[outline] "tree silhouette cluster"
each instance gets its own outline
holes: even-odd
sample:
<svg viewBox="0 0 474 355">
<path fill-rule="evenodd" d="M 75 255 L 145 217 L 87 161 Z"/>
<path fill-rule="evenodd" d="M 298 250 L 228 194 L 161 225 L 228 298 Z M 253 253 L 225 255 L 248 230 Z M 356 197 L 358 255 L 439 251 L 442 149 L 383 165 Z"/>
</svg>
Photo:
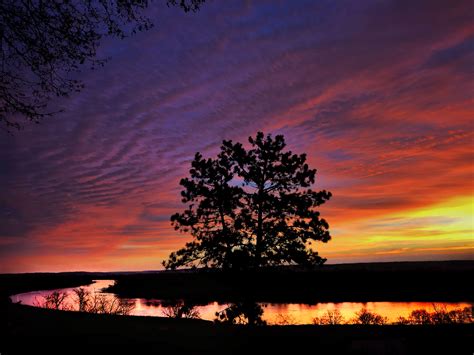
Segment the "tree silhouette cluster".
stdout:
<svg viewBox="0 0 474 355">
<path fill-rule="evenodd" d="M 286 144 L 283 135 L 271 136 L 260 132 L 253 138 L 249 137 L 250 149 L 246 149 L 242 144 L 224 140 L 217 158 L 205 159 L 200 153 L 196 153 L 190 172 L 190 177 L 182 179 L 180 183 L 185 189 L 181 192 L 182 202 L 189 205 L 184 212 L 175 214 L 170 218 L 175 229 L 184 232 L 190 232 L 194 239 L 186 244 L 184 248 L 172 253 L 164 265 L 167 269 L 174 269 L 178 267 L 214 267 L 228 269 L 238 269 L 290 264 L 294 264 L 312 267 L 321 264 L 325 261 L 314 249 L 314 241 L 328 242 L 330 237 L 328 224 L 316 209 L 331 197 L 331 193 L 326 191 L 313 191 L 310 186 L 315 182 L 316 169 L 310 169 L 307 163 L 305 154 L 295 154 L 285 150 Z"/>
<path fill-rule="evenodd" d="M 448 311 L 445 306 L 433 305 L 434 310 L 431 312 L 424 309 L 413 310 L 408 317 L 399 317 L 397 323 L 404 325 L 420 325 L 451 324 L 467 324 L 474 323 L 474 307 L 466 307 L 459 309 L 455 309 Z"/>
<path fill-rule="evenodd" d="M 36 0 L 27 1 L 9 0 L 1 0 L 0 8 L 0 127 L 7 130 L 20 129 L 22 120 L 27 120 L 38 123 L 45 117 L 54 114 L 47 107 L 52 97 L 63 97 L 83 89 L 83 83 L 74 77 L 82 65 L 88 64 L 93 68 L 104 64 L 106 59 L 96 57 L 98 47 L 102 38 L 108 36 L 123 38 L 130 34 L 150 29 L 153 25 L 149 18 L 143 15 L 143 10 L 148 7 L 150 0 L 50 0 L 46 1 Z M 178 6 L 186 12 L 196 11 L 205 0 L 168 0 L 168 6 Z"/>
<path fill-rule="evenodd" d="M 255 302 L 250 302 L 246 301 L 246 302 L 233 303 L 223 310 L 215 313 L 216 317 L 215 322 L 217 323 L 221 323 L 239 325 L 247 325 L 251 326 L 260 325 L 266 325 L 266 321 L 262 319 L 264 311 L 262 305 Z"/>
<path fill-rule="evenodd" d="M 135 307 L 135 303 L 132 301 L 119 299 L 114 297 L 110 298 L 103 294 L 92 293 L 84 288 L 77 288 L 73 290 L 73 297 L 71 298 L 67 292 L 61 291 L 55 291 L 43 297 L 43 300 L 35 300 L 34 305 L 38 307 L 58 310 L 75 311 L 91 313 L 104 314 L 129 315 Z"/>
<path fill-rule="evenodd" d="M 161 304 L 162 308 L 162 313 L 165 317 L 172 318 L 189 318 L 200 319 L 200 313 L 197 305 L 179 300 L 180 301 L 168 302 L 164 302 Z"/>
</svg>

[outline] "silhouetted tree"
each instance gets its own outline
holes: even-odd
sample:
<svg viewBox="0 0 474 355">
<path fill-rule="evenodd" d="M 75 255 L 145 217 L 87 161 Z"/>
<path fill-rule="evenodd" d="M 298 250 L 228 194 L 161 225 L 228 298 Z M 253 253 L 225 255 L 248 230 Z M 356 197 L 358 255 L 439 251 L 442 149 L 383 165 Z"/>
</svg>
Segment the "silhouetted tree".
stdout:
<svg viewBox="0 0 474 355">
<path fill-rule="evenodd" d="M 75 298 L 74 302 L 76 302 L 78 307 L 78 311 L 83 312 L 87 312 L 89 308 L 90 304 L 90 300 L 91 296 L 90 292 L 86 289 L 81 287 L 82 288 L 76 288 L 73 290 Z"/>
<path fill-rule="evenodd" d="M 327 310 L 325 314 L 321 317 L 317 317 L 313 318 L 313 324 L 318 325 L 337 325 L 345 323 L 344 317 L 342 315 L 338 309 L 334 309 L 336 310 Z"/>
<path fill-rule="evenodd" d="M 171 269 L 183 266 L 196 266 L 231 268 L 242 268 L 289 264 L 312 266 L 320 265 L 325 261 L 310 245 L 315 241 L 330 241 L 329 226 L 316 209 L 331 197 L 331 193 L 326 191 L 313 191 L 310 187 L 315 181 L 316 170 L 308 167 L 305 154 L 298 155 L 285 150 L 285 141 L 283 135 L 278 135 L 274 138 L 259 131 L 255 138 L 249 137 L 250 149 L 245 149 L 242 144 L 224 140 L 217 158 L 204 159 L 200 153 L 196 153 L 190 172 L 190 178 L 183 178 L 180 183 L 184 188 L 181 194 L 183 203 L 189 203 L 188 208 L 182 213 L 176 213 L 170 218 L 176 230 L 193 234 L 194 240 L 186 244 L 184 248 L 172 253 L 167 261 L 163 263 L 166 268 Z"/>
<path fill-rule="evenodd" d="M 374 325 L 383 325 L 387 323 L 387 318 L 375 313 L 369 311 L 365 308 L 362 308 L 357 312 L 355 317 L 352 321 L 353 324 Z"/>
<path fill-rule="evenodd" d="M 410 314 L 408 318 L 400 317 L 398 319 L 398 324 L 406 325 L 447 324 L 453 324 L 474 323 L 474 307 L 468 307 L 450 310 L 449 312 L 445 306 L 433 304 L 434 311 L 430 312 L 424 309 L 413 310 Z"/>
<path fill-rule="evenodd" d="M 35 305 L 41 307 L 50 309 L 61 310 L 70 310 L 71 306 L 67 303 L 68 295 L 66 292 L 60 291 L 55 291 L 43 297 L 45 301 L 41 302 L 37 301 L 39 300 L 35 300 Z"/>
<path fill-rule="evenodd" d="M 77 288 L 73 290 L 70 298 L 68 293 L 63 291 L 55 291 L 43 297 L 43 300 L 35 300 L 34 305 L 40 307 L 58 310 L 77 310 L 82 312 L 106 314 L 127 315 L 131 313 L 135 307 L 135 303 L 133 300 L 121 299 L 114 297 L 110 297 L 104 294 L 96 293 L 93 294 L 85 288 Z"/>
<path fill-rule="evenodd" d="M 262 318 L 264 312 L 262 306 L 257 303 L 253 302 L 241 302 L 237 303 L 234 303 L 220 312 L 216 312 L 216 317 L 215 322 L 220 323 L 234 324 L 245 325 L 266 325 L 266 322 Z"/>
<path fill-rule="evenodd" d="M 274 325 L 279 325 L 283 326 L 290 325 L 296 325 L 297 323 L 297 321 L 295 317 L 291 315 L 287 314 L 278 314 L 275 318 L 275 320 L 271 323 Z"/>
<path fill-rule="evenodd" d="M 46 109 L 51 97 L 66 96 L 82 89 L 83 85 L 79 80 L 73 78 L 72 73 L 78 71 L 81 65 L 88 63 L 93 68 L 104 63 L 105 59 L 96 59 L 96 53 L 101 39 L 105 36 L 113 36 L 123 38 L 129 34 L 149 29 L 152 25 L 151 21 L 140 13 L 148 6 L 150 0 L 50 0 L 46 1 L 36 0 L 27 1 L 9 0 L 1 0 L 0 5 L 0 127 L 8 131 L 21 128 L 21 118 L 38 123 L 41 119 L 54 113 Z M 168 5 L 181 7 L 185 12 L 197 10 L 205 0 L 168 0 Z"/>
<path fill-rule="evenodd" d="M 191 318 L 200 319 L 200 313 L 197 306 L 193 304 L 189 303 L 185 303 L 184 301 L 176 301 L 174 302 L 166 302 L 162 303 L 162 313 L 165 317 L 172 318 Z"/>
</svg>

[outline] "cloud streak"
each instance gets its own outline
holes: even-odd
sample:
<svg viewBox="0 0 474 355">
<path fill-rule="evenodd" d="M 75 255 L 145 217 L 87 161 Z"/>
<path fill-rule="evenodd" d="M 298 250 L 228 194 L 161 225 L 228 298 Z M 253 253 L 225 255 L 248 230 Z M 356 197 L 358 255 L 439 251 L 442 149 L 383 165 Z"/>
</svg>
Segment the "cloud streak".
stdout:
<svg viewBox="0 0 474 355">
<path fill-rule="evenodd" d="M 1 272 L 88 269 L 114 270 L 158 268 L 168 253 L 184 244 L 190 237 L 177 234 L 168 223 L 169 215 L 181 209 L 178 181 L 185 176 L 194 153 L 215 154 L 222 139 L 244 140 L 258 130 L 285 134 L 290 148 L 296 152 L 307 152 L 311 165 L 319 169 L 317 187 L 331 190 L 335 196 L 322 211 L 332 225 L 334 240 L 321 248 L 331 261 L 430 259 L 472 256 L 472 243 L 462 234 L 473 229 L 464 220 L 450 219 L 455 228 L 434 241 L 421 241 L 409 214 L 445 203 L 448 216 L 450 198 L 469 198 L 472 213 L 473 150 L 472 113 L 474 35 L 471 2 L 421 1 L 312 2 L 274 1 L 209 3 L 198 13 L 188 16 L 159 5 L 149 10 L 159 28 L 127 40 L 103 43 L 103 54 L 113 58 L 100 72 L 84 72 L 85 90 L 74 98 L 56 103 L 65 107 L 67 111 L 13 137 L 3 137 L 0 143 L 0 238 Z M 436 236 L 442 222 L 426 218 L 415 220 Z M 383 226 L 395 215 L 394 226 Z"/>
</svg>

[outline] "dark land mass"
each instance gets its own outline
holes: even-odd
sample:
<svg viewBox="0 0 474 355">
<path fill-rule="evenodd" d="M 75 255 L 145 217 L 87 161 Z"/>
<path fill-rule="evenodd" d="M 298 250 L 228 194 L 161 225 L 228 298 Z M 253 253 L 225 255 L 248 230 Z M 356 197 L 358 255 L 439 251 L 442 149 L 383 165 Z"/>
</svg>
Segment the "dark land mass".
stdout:
<svg viewBox="0 0 474 355">
<path fill-rule="evenodd" d="M 470 302 L 474 301 L 474 287 L 471 281 L 474 276 L 474 261 L 436 261 L 432 262 L 400 262 L 324 265 L 313 270 L 307 270 L 296 267 L 269 268 L 256 271 L 226 272 L 210 269 L 166 271 L 116 272 L 80 272 L 0 274 L 0 297 L 4 299 L 8 296 L 23 292 L 80 286 L 89 284 L 95 279 L 112 279 L 117 280 L 116 284 L 107 290 L 125 298 L 141 298 L 174 300 L 178 299 L 205 302 L 215 301 L 232 302 L 247 300 L 266 302 L 289 302 L 294 303 L 339 302 L 351 301 L 358 302 L 381 301 Z"/>
<path fill-rule="evenodd" d="M 331 326 L 259 326 L 255 327 L 222 325 L 200 320 L 100 315 L 76 312 L 56 311 L 18 305 L 10 305 L 6 310 L 8 322 L 8 327 L 0 346 L 1 355 L 16 354 L 192 354 L 303 354 L 310 353 L 347 354 L 472 354 L 474 325 L 470 324 L 427 326 L 369 326 L 353 325 Z"/>
<path fill-rule="evenodd" d="M 397 301 L 454 302 L 473 301 L 474 287 L 472 281 L 474 274 L 474 261 L 449 261 L 445 262 L 415 262 L 381 263 L 326 265 L 311 271 L 304 270 L 292 267 L 270 268 L 257 271 L 233 272 L 226 272 L 211 270 L 187 271 L 169 271 L 154 273 L 144 273 L 116 275 L 116 284 L 107 290 L 125 298 L 180 299 L 198 303 L 206 303 L 210 301 L 233 302 L 247 300 L 278 303 L 357 302 L 382 301 Z"/>
<path fill-rule="evenodd" d="M 328 265 L 313 271 L 306 271 L 295 268 L 268 269 L 257 272 L 233 273 L 202 271 L 91 273 L 83 272 L 59 273 L 17 274 L 0 275 L 0 290 L 1 294 L 0 321 L 1 330 L 0 354 L 57 354 L 61 353 L 134 354 L 237 354 L 250 353 L 273 354 L 325 353 L 386 354 L 472 354 L 474 339 L 474 324 L 365 326 L 361 325 L 319 326 L 266 326 L 254 327 L 217 324 L 203 320 L 173 319 L 153 317 L 119 316 L 48 310 L 11 303 L 7 296 L 27 291 L 73 287 L 89 284 L 94 279 L 115 279 L 119 282 L 111 289 L 123 297 L 136 297 L 170 299 L 188 299 L 197 301 L 250 299 L 264 301 L 294 302 L 341 301 L 472 301 L 474 262 L 470 261 L 422 262 Z"/>
<path fill-rule="evenodd" d="M 69 273 L 36 273 L 14 274 L 0 274 L 0 297 L 4 299 L 11 295 L 38 290 L 49 290 L 63 288 L 76 287 L 89 284 L 95 279 L 93 275 L 87 273 L 75 272 Z"/>
</svg>

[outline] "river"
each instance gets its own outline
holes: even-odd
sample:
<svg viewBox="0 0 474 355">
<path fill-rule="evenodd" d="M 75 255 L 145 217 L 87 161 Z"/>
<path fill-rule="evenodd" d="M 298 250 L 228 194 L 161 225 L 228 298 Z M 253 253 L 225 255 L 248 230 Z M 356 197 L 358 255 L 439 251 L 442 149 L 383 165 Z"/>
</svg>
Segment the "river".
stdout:
<svg viewBox="0 0 474 355">
<path fill-rule="evenodd" d="M 353 318 L 357 312 L 363 308 L 387 318 L 388 322 L 396 322 L 399 316 L 407 317 L 413 310 L 422 309 L 433 311 L 435 307 L 442 307 L 448 310 L 472 307 L 473 303 L 461 302 L 454 303 L 450 302 L 343 302 L 339 303 L 322 303 L 310 304 L 288 303 L 262 303 L 264 311 L 263 318 L 269 324 L 312 324 L 315 317 L 322 317 L 328 311 L 338 310 L 342 316 L 347 321 Z M 32 291 L 11 296 L 13 302 L 20 302 L 25 305 L 38 306 L 43 302 L 45 296 L 55 291 L 61 291 L 69 294 L 65 302 L 70 305 L 74 305 L 74 297 L 73 288 L 63 288 L 65 289 Z M 142 316 L 156 316 L 161 317 L 165 316 L 166 309 L 161 300 L 136 298 L 128 300 L 135 305 L 129 315 Z M 212 302 L 206 305 L 196 306 L 201 319 L 212 320 L 216 318 L 216 313 L 225 309 L 229 305 L 216 302 Z M 101 292 L 105 288 L 114 284 L 115 280 L 97 280 L 93 283 L 82 287 L 93 293 L 100 294 L 111 300 L 117 299 L 115 294 Z"/>
</svg>

